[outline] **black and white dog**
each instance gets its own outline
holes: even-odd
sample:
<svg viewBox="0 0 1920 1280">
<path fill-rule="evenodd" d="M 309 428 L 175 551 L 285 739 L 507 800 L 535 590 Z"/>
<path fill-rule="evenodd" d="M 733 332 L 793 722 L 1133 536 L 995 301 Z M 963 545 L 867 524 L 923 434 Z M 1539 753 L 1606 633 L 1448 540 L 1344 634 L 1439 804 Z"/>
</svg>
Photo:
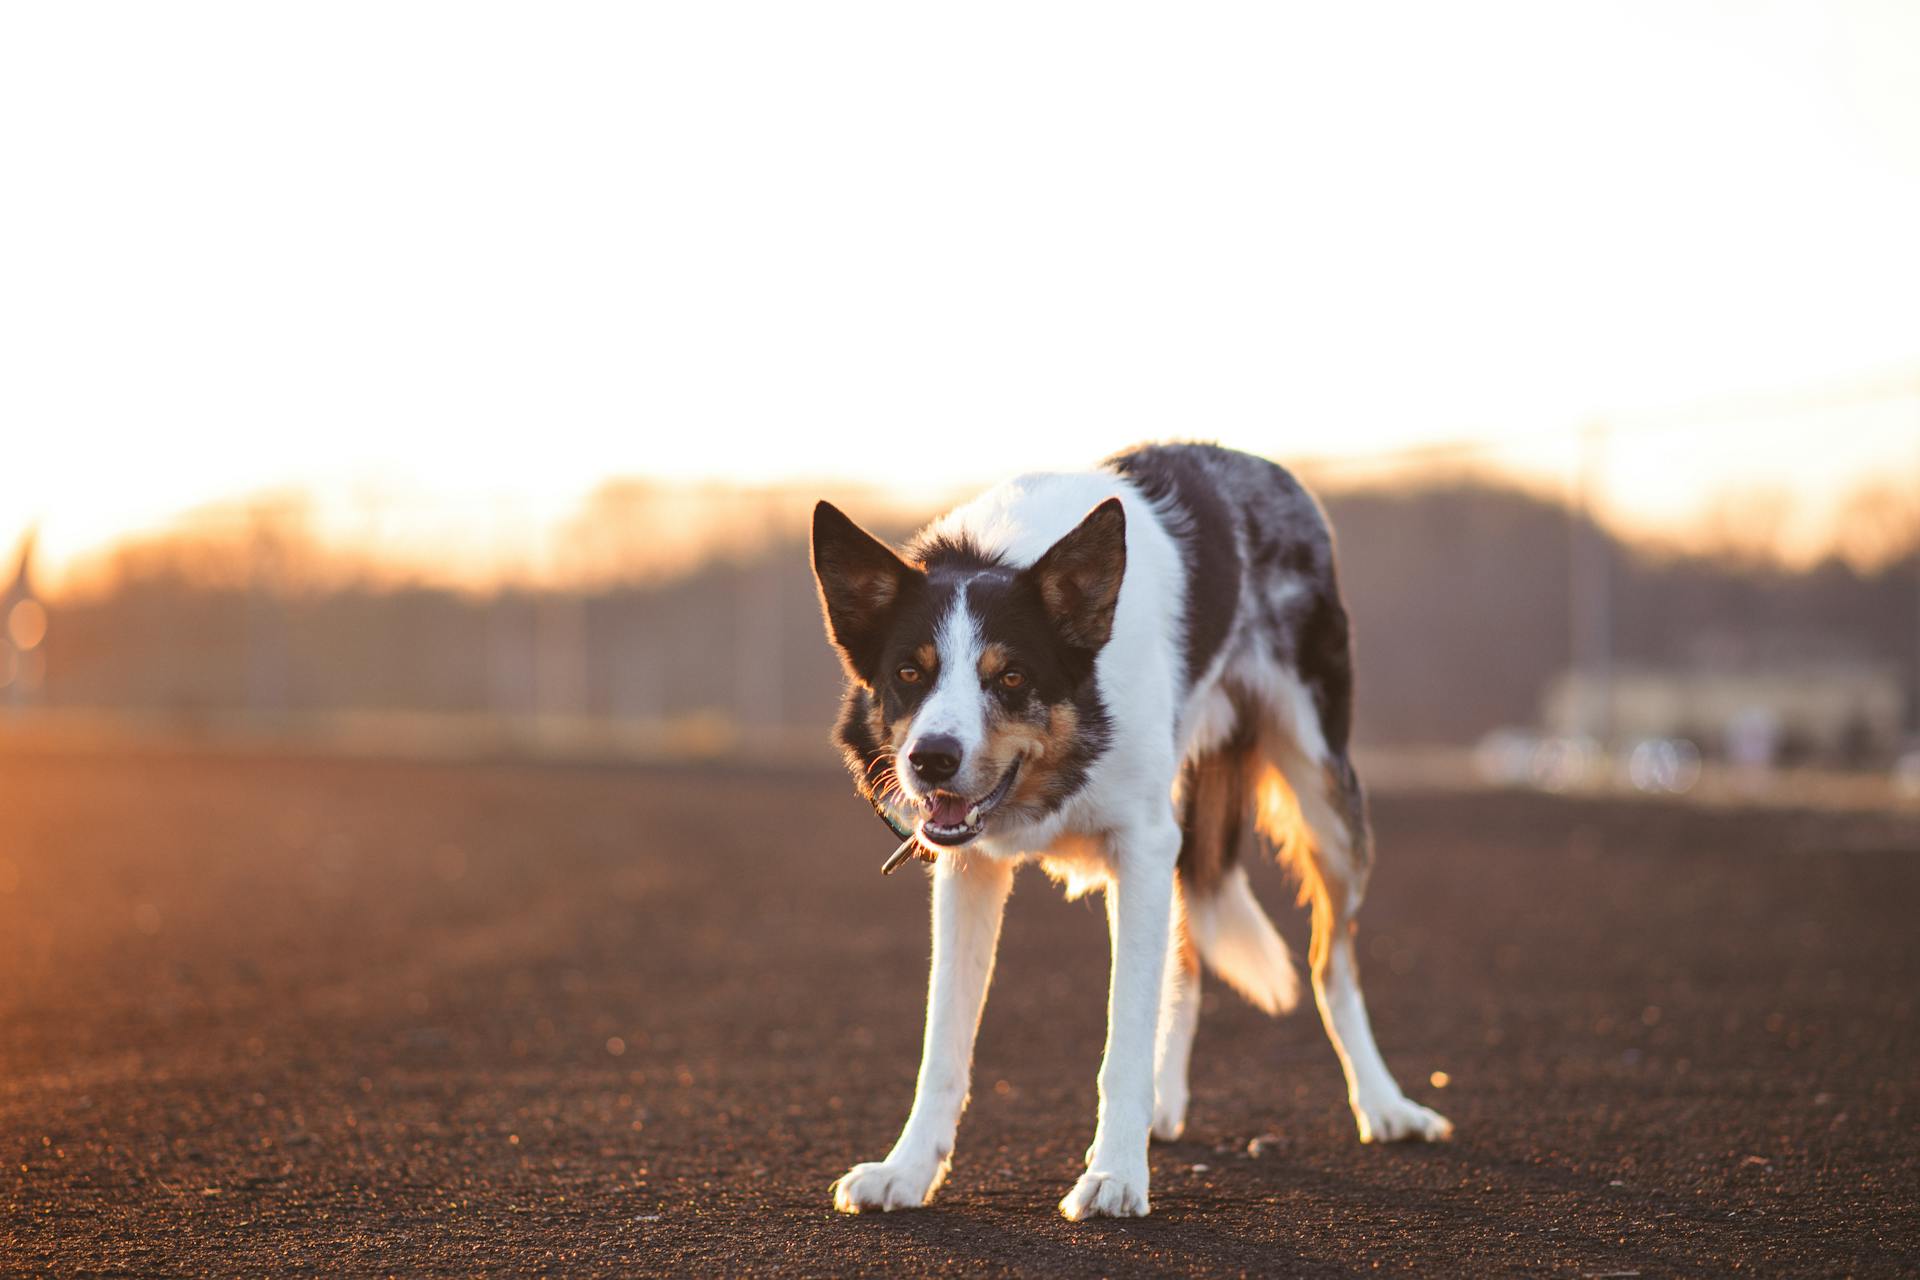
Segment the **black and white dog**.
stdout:
<svg viewBox="0 0 1920 1280">
<path fill-rule="evenodd" d="M 1108 1032 L 1098 1078 L 1098 1119 L 1084 1174 L 1059 1205 L 1068 1219 L 1148 1214 L 1148 1135 L 1176 1139 L 1186 1124 L 1188 1062 L 1200 1006 L 1200 961 L 1260 1008 L 1278 1014 L 1297 1001 L 1296 971 L 1236 857 L 1251 818 L 1298 874 L 1312 911 L 1311 971 L 1317 1004 L 1343 1070 L 1361 1141 L 1447 1138 L 1450 1122 L 1404 1095 L 1378 1053 L 1358 982 L 1353 927 L 1373 858 L 1364 795 L 1348 756 L 1352 674 L 1347 615 L 1337 587 L 1332 539 L 1319 505 L 1286 471 L 1263 459 L 1202 444 L 1139 447 L 1085 473 L 1025 475 L 934 521 L 901 557 L 824 501 L 814 511 L 813 564 L 830 634 L 851 679 L 836 734 L 858 787 L 900 830 L 911 828 L 934 861 L 932 966 L 922 1064 L 905 1129 L 884 1161 L 857 1165 L 834 1184 L 835 1206 L 847 1213 L 923 1206 L 945 1179 L 969 1085 L 973 1046 L 1015 866 L 1035 859 L 1073 895 L 1104 888 L 1112 949 Z"/>
</svg>

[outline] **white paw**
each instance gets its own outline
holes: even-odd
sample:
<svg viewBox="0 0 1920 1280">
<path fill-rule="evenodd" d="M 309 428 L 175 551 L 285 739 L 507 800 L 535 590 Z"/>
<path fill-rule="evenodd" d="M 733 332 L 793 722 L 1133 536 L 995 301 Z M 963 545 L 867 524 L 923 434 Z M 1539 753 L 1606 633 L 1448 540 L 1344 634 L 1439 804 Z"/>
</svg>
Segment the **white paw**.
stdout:
<svg viewBox="0 0 1920 1280">
<path fill-rule="evenodd" d="M 1074 1187 L 1060 1202 L 1060 1213 L 1069 1220 L 1080 1221 L 1095 1217 L 1143 1217 L 1149 1215 L 1148 1180 L 1144 1171 L 1134 1176 L 1090 1170 L 1081 1176 Z"/>
<path fill-rule="evenodd" d="M 1184 1131 L 1188 1106 L 1188 1096 L 1182 1088 L 1177 1093 L 1170 1089 L 1164 1094 L 1157 1093 L 1151 1128 L 1152 1137 L 1161 1141 L 1170 1142 L 1180 1139 Z"/>
<path fill-rule="evenodd" d="M 929 1167 L 889 1161 L 861 1163 L 833 1183 L 834 1207 L 844 1214 L 924 1207 L 944 1179 L 947 1167 L 943 1161 Z"/>
<path fill-rule="evenodd" d="M 1395 1095 L 1383 1100 L 1352 1103 L 1362 1143 L 1409 1141 L 1444 1142 L 1452 1136 L 1453 1124 L 1436 1112 L 1401 1095 Z"/>
</svg>

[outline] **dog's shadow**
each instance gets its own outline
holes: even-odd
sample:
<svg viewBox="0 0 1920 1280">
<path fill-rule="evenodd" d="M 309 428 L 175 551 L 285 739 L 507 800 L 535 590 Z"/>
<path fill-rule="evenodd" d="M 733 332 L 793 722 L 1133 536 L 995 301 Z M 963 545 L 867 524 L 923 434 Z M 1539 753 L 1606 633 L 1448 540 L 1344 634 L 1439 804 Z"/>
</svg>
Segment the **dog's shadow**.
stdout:
<svg viewBox="0 0 1920 1280">
<path fill-rule="evenodd" d="M 1060 1217 L 1052 1202 L 1073 1180 L 1063 1175 L 1057 1188 L 1027 1179 L 968 1191 L 950 1186 L 932 1206 L 906 1213 L 866 1214 L 844 1220 L 848 1229 L 870 1232 L 887 1242 L 881 1246 L 890 1263 L 908 1271 L 928 1266 L 958 1274 L 1154 1276 L 1193 1274 L 1358 1275 L 1364 1268 L 1351 1259 L 1313 1253 L 1273 1239 L 1272 1222 L 1256 1223 L 1246 1217 L 1250 1209 L 1267 1215 L 1277 1210 L 1266 1193 L 1250 1205 L 1244 1184 L 1231 1190 L 1175 1186 L 1155 1191 L 1153 1215 L 1136 1219 L 1094 1219 L 1074 1224 Z M 1219 1158 L 1200 1144 L 1179 1144 L 1163 1149 L 1177 1163 Z M 1291 1179 L 1274 1177 L 1272 1191 L 1291 1189 Z"/>
<path fill-rule="evenodd" d="M 1152 1276 L 1214 1272 L 1284 1274 L 1348 1274 L 1354 1269 L 1232 1233 L 1203 1221 L 1227 1207 L 1223 1199 L 1179 1197 L 1155 1208 L 1154 1215 L 1143 1219 L 1096 1219 L 1078 1223 L 1067 1222 L 1048 1204 L 1035 1204 L 1023 1195 L 1019 1207 L 962 1203 L 904 1213 L 859 1216 L 857 1224 L 890 1240 L 889 1254 L 904 1248 L 943 1271 L 964 1275 L 993 1274 Z M 1249 1267 L 1248 1250 L 1260 1250 L 1257 1266 Z M 899 1259 L 903 1269 L 913 1269 L 905 1256 Z"/>
</svg>

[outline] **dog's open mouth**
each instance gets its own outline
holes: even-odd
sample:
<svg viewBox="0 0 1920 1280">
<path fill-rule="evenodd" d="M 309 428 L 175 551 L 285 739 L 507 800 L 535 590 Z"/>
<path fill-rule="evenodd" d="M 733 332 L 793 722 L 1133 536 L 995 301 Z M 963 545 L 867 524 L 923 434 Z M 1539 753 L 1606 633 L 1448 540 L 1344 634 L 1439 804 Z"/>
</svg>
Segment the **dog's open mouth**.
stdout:
<svg viewBox="0 0 1920 1280">
<path fill-rule="evenodd" d="M 956 847 L 968 843 L 982 833 L 986 819 L 1008 794 L 1020 767 L 1020 760 L 1016 757 L 999 782 L 988 795 L 976 801 L 945 790 L 935 790 L 925 803 L 927 814 L 920 824 L 919 835 L 928 842 L 946 847 Z"/>
</svg>

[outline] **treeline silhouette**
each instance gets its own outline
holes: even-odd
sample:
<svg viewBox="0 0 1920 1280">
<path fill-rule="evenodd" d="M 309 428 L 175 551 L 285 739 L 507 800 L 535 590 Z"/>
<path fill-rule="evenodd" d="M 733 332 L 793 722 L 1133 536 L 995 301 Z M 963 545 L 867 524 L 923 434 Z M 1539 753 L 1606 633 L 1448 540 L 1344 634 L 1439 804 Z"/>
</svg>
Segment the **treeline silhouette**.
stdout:
<svg viewBox="0 0 1920 1280">
<path fill-rule="evenodd" d="M 803 543 L 789 533 L 706 560 L 663 580 L 619 579 L 563 589 L 508 587 L 485 592 L 384 581 L 378 572 L 336 564 L 296 527 L 218 544 L 153 542 L 125 555 L 95 588 L 53 603 L 42 701 L 48 705 L 194 717 L 239 714 L 268 718 L 366 710 L 657 722 L 707 716 L 745 731 L 768 726 L 827 727 L 837 702 L 841 676 L 823 640 Z M 1361 740 L 1384 744 L 1465 743 L 1495 727 L 1536 723 L 1545 687 L 1570 664 L 1570 565 L 1578 521 L 1562 503 L 1498 483 L 1462 478 L 1328 494 L 1359 650 Z M 1583 526 L 1602 546 L 1610 586 L 1612 650 L 1616 663 L 1680 670 L 1813 660 L 1891 665 L 1909 671 L 1920 643 L 1920 544 L 1869 571 L 1834 557 L 1802 572 L 1750 557 L 1674 553 Z M 799 528 L 799 512 L 766 527 Z"/>
</svg>

